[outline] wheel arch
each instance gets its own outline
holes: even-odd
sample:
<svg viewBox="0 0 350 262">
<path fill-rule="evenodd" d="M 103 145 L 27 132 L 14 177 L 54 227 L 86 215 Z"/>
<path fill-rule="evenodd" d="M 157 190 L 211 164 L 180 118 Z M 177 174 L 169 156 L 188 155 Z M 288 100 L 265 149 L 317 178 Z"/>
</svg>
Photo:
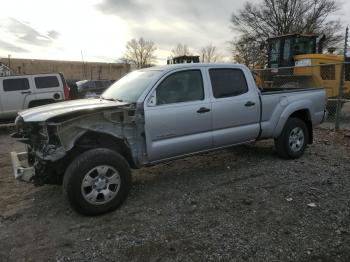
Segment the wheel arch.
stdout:
<svg viewBox="0 0 350 262">
<path fill-rule="evenodd" d="M 310 112 L 308 109 L 303 109 L 296 111 L 289 116 L 290 119 L 291 117 L 301 119 L 306 124 L 308 131 L 308 138 L 309 136 L 308 144 L 312 144 L 313 142 L 313 129 L 311 117 Z"/>
<path fill-rule="evenodd" d="M 76 137 L 74 141 L 71 141 L 71 144 L 64 157 L 56 162 L 58 169 L 63 171 L 77 156 L 88 150 L 96 148 L 105 148 L 110 149 L 119 153 L 128 163 L 130 167 L 135 169 L 139 168 L 133 158 L 132 153 L 127 141 L 125 140 L 106 133 L 93 131 L 88 130 L 80 134 Z"/>
<path fill-rule="evenodd" d="M 118 138 L 114 136 L 107 133 L 101 132 L 91 131 L 87 131 L 84 133 L 75 140 L 73 148 L 70 150 L 77 151 L 85 151 L 94 148 L 107 148 L 113 150 L 117 152 L 126 159 L 131 168 L 138 168 L 134 161 L 130 147 L 126 139 Z"/>
<path fill-rule="evenodd" d="M 139 168 L 132 156 L 131 150 L 127 142 L 122 139 L 106 133 L 93 131 L 86 131 L 79 134 L 73 142 L 72 140 L 69 148 L 63 157 L 51 162 L 47 167 L 48 171 L 52 172 L 50 180 L 49 184 L 61 184 L 64 175 L 68 167 L 78 156 L 87 151 L 93 149 L 102 148 L 106 148 L 114 151 L 121 155 L 126 161 L 131 168 L 135 169 Z"/>
<path fill-rule="evenodd" d="M 299 101 L 298 103 L 294 103 L 290 105 L 283 111 L 277 124 L 275 128 L 273 137 L 276 138 L 281 134 L 284 127 L 288 119 L 292 117 L 300 119 L 305 122 L 306 125 L 308 130 L 309 139 L 308 143 L 311 144 L 313 143 L 313 128 L 311 114 L 310 109 L 310 105 L 311 101 Z"/>
</svg>

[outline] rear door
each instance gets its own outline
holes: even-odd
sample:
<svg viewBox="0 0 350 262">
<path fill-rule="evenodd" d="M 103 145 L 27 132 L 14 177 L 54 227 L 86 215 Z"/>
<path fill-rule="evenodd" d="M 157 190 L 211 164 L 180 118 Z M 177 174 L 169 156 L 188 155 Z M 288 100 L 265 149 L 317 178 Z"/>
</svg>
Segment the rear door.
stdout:
<svg viewBox="0 0 350 262">
<path fill-rule="evenodd" d="M 208 149 L 212 147 L 211 123 L 211 106 L 210 97 L 208 94 L 208 87 L 203 80 L 203 73 L 201 69 L 187 69 L 170 73 L 163 77 L 158 86 L 154 89 L 146 100 L 145 107 L 145 129 L 146 133 L 148 157 L 151 162 L 196 152 Z"/>
<path fill-rule="evenodd" d="M 1 83 L 1 98 L 0 96 L 3 112 L 2 116 L 7 117 L 12 117 L 16 116 L 17 112 L 24 109 L 25 103 L 28 97 L 31 97 L 34 92 L 33 88 L 30 84 L 30 77 L 17 76 L 19 77 L 14 77 L 4 78 L 0 79 Z"/>
<path fill-rule="evenodd" d="M 63 84 L 61 78 L 58 74 L 46 74 L 44 75 L 35 75 L 34 74 L 33 79 L 35 86 L 35 88 L 36 100 L 51 99 L 54 101 L 64 100 Z"/>
<path fill-rule="evenodd" d="M 212 89 L 213 101 L 212 105 L 213 117 L 213 139 L 214 147 L 223 147 L 256 139 L 260 130 L 260 104 L 259 97 L 256 91 L 249 89 L 244 72 L 239 68 L 213 68 L 208 70 Z"/>
</svg>

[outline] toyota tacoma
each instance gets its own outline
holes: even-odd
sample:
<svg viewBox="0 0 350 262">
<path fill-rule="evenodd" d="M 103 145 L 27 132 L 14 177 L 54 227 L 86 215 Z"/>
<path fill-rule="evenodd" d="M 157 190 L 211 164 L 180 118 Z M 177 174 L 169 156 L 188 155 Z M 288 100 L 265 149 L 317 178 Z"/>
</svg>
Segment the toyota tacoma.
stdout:
<svg viewBox="0 0 350 262">
<path fill-rule="evenodd" d="M 144 69 L 130 73 L 115 83 L 98 98 L 69 101 L 38 107 L 20 112 L 15 122 L 17 130 L 12 136 L 27 145 L 27 151 L 20 153 L 12 152 L 11 155 L 15 178 L 39 185 L 60 182 L 63 186 L 63 191 L 72 207 L 79 212 L 86 215 L 97 215 L 117 209 L 126 199 L 132 183 L 130 170 L 208 151 L 215 150 L 264 139 L 274 139 L 277 152 L 280 157 L 294 159 L 301 157 L 308 144 L 312 144 L 314 127 L 322 122 L 326 115 L 325 107 L 327 101 L 325 91 L 322 87 L 293 89 L 277 88 L 262 90 L 258 89 L 252 74 L 248 68 L 242 65 L 224 64 L 182 64 Z"/>
</svg>

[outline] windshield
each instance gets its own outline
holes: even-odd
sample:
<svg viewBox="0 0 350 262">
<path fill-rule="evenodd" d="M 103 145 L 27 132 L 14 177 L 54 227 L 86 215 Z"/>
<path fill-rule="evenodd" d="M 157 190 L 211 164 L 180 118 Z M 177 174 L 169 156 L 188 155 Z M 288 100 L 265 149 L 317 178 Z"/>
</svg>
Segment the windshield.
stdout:
<svg viewBox="0 0 350 262">
<path fill-rule="evenodd" d="M 117 100 L 126 102 L 135 103 L 138 99 L 155 77 L 159 75 L 162 71 L 157 71 L 137 71 L 130 73 L 122 78 L 116 82 L 111 86 L 103 93 L 101 97 L 105 99 Z"/>
</svg>

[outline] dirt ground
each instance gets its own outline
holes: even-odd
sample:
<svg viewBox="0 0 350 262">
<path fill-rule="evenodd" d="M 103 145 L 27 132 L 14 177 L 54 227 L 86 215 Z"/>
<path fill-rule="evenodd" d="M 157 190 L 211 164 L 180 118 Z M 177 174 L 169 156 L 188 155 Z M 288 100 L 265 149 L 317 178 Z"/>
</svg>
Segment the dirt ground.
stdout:
<svg viewBox="0 0 350 262">
<path fill-rule="evenodd" d="M 350 261 L 350 138 L 348 134 L 335 134 L 330 131 L 316 130 L 315 144 L 309 147 L 301 159 L 293 161 L 279 159 L 273 149 L 273 144 L 268 141 L 188 158 L 133 172 L 133 188 L 127 202 L 118 210 L 100 217 L 84 217 L 72 211 L 62 195 L 61 186 L 45 186 L 36 188 L 13 179 L 9 155 L 10 150 L 21 150 L 22 146 L 5 135 L 0 135 L 0 261 Z"/>
</svg>

